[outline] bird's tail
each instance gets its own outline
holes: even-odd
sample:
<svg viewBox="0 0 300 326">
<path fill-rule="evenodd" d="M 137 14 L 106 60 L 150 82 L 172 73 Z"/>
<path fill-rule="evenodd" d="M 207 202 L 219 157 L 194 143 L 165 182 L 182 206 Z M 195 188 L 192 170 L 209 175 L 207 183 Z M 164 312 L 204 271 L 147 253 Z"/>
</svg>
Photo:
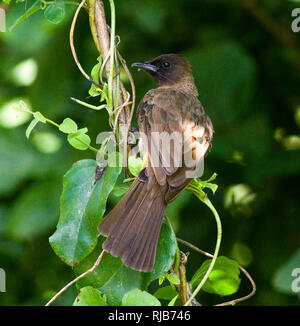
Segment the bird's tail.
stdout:
<svg viewBox="0 0 300 326">
<path fill-rule="evenodd" d="M 98 227 L 99 232 L 108 238 L 103 244 L 103 249 L 114 256 L 120 257 L 125 265 L 137 270 L 147 272 L 152 270 L 155 262 L 157 244 L 162 222 L 166 207 L 165 198 L 165 187 L 161 187 L 156 183 L 150 187 L 150 183 L 141 181 L 137 178 L 128 191 L 119 202 L 103 220 Z"/>
</svg>

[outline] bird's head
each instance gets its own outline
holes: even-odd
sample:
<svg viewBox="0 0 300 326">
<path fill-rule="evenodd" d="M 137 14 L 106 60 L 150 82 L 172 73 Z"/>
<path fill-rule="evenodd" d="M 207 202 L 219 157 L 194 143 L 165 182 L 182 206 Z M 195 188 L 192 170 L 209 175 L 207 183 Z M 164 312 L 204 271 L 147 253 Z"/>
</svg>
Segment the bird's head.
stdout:
<svg viewBox="0 0 300 326">
<path fill-rule="evenodd" d="M 149 61 L 141 62 L 136 62 L 132 64 L 132 67 L 140 68 L 146 70 L 154 79 L 159 86 L 166 87 L 195 87 L 191 69 L 190 65 L 186 58 L 182 55 L 178 54 L 163 54 Z"/>
</svg>

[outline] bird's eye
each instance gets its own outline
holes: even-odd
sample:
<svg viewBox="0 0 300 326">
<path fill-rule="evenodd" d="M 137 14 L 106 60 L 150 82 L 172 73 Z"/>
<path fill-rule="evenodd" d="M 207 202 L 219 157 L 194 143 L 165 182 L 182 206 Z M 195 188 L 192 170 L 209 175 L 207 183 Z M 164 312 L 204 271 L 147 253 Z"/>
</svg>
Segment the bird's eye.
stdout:
<svg viewBox="0 0 300 326">
<path fill-rule="evenodd" d="M 168 67 L 170 66 L 170 63 L 166 61 L 164 63 L 163 61 L 163 66 L 167 68 Z"/>
</svg>

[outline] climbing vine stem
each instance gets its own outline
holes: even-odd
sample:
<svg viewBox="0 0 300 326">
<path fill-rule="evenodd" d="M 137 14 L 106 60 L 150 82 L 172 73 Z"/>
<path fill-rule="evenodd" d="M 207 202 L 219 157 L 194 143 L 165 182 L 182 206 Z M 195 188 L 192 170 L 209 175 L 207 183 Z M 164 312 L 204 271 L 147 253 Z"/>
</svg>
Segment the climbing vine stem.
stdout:
<svg viewBox="0 0 300 326">
<path fill-rule="evenodd" d="M 209 199 L 206 193 L 200 188 L 198 188 L 192 183 L 187 189 L 195 194 L 212 212 L 215 218 L 216 223 L 217 227 L 217 237 L 215 249 L 212 260 L 206 273 L 201 281 L 184 305 L 185 306 L 189 306 L 193 300 L 199 292 L 205 283 L 214 267 L 219 251 L 221 243 L 222 233 L 222 226 L 220 218 L 218 213 L 214 206 Z"/>
</svg>

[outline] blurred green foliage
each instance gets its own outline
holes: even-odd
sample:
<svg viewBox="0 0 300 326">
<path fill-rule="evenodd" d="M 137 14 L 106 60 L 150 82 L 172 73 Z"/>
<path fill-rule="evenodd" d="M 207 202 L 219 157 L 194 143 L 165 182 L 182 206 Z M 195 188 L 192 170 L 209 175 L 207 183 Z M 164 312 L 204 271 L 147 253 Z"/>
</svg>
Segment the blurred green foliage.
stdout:
<svg viewBox="0 0 300 326">
<path fill-rule="evenodd" d="M 160 54 L 173 52 L 185 54 L 191 62 L 201 100 L 213 122 L 215 130 L 212 150 L 206 160 L 204 180 L 216 172 L 218 189 L 215 195 L 209 194 L 222 219 L 223 225 L 223 236 L 220 254 L 235 259 L 245 266 L 256 282 L 258 293 L 243 305 L 299 305 L 299 293 L 292 292 L 285 280 L 291 281 L 291 268 L 300 267 L 298 258 L 291 259 L 300 247 L 300 209 L 299 194 L 300 148 L 299 144 L 300 88 L 300 35 L 291 31 L 292 9 L 300 5 L 293 1 L 275 0 L 253 1 L 239 0 L 184 0 L 116 1 L 117 21 L 117 33 L 121 38 L 119 49 L 128 63 L 150 59 Z M 29 0 L 22 3 L 0 4 L 7 12 L 6 19 L 7 31 L 0 33 L 0 265 L 6 272 L 6 293 L 0 293 L 0 305 L 41 305 L 75 276 L 69 267 L 59 260 L 51 248 L 48 239 L 55 229 L 59 214 L 59 199 L 62 189 L 62 177 L 76 160 L 93 157 L 93 153 L 77 151 L 68 144 L 64 136 L 49 125 L 39 124 L 32 132 L 29 141 L 24 134 L 30 118 L 10 108 L 20 99 L 26 101 L 33 111 L 39 111 L 51 119 L 60 122 L 66 117 L 73 118 L 80 126 L 87 126 L 94 146 L 97 133 L 110 129 L 104 112 L 84 109 L 69 99 L 73 96 L 98 106 L 97 99 L 87 98 L 90 85 L 82 76 L 73 61 L 69 45 L 70 21 L 76 7 L 70 4 L 64 4 L 62 18 L 59 23 L 51 21 L 51 10 L 47 9 L 48 21 L 40 9 L 9 32 L 9 28 L 35 3 Z M 178 236 L 210 252 L 214 250 L 216 232 L 214 222 L 208 209 L 190 194 L 185 193 L 167 209 Z M 87 13 L 81 12 L 75 34 L 75 43 L 79 59 L 87 72 L 97 63 L 98 56 L 90 33 Z M 134 71 L 138 101 L 154 84 L 147 75 Z M 187 265 L 188 279 L 192 276 L 205 258 L 192 251 Z M 77 294 L 72 287 L 56 303 L 62 305 L 72 305 Z M 239 294 L 244 295 L 251 291 L 250 283 L 242 276 Z M 202 304 L 214 304 L 219 299 L 216 295 L 202 294 Z M 181 245 L 181 250 L 190 250 Z"/>
</svg>

